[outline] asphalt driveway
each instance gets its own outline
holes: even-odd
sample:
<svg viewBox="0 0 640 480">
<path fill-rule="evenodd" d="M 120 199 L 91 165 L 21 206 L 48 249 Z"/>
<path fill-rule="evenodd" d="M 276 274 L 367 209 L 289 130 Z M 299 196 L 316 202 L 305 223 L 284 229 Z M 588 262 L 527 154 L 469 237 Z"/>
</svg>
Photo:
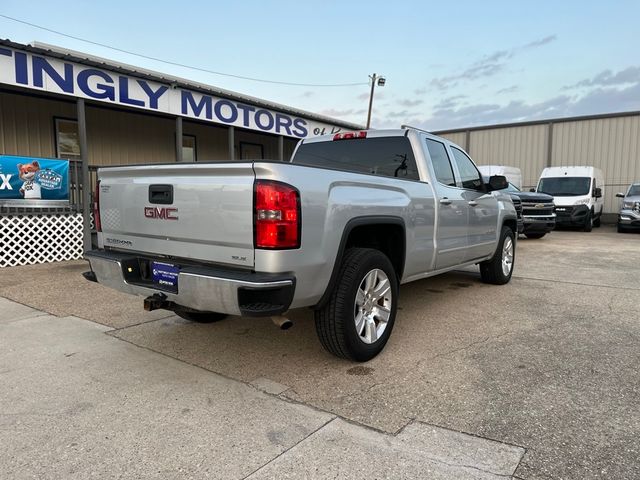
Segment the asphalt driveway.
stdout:
<svg viewBox="0 0 640 480">
<path fill-rule="evenodd" d="M 289 402 L 307 406 L 394 435 L 415 422 L 527 449 L 515 473 L 519 478 L 640 478 L 640 344 L 637 298 L 640 291 L 640 235 L 619 234 L 605 226 L 590 233 L 557 231 L 539 240 L 522 240 L 518 243 L 515 274 L 511 283 L 502 287 L 483 285 L 473 268 L 402 286 L 397 326 L 384 352 L 371 362 L 357 365 L 333 358 L 323 351 L 315 337 L 311 311 L 305 310 L 290 312 L 295 327 L 282 333 L 269 320 L 235 317 L 210 325 L 191 324 L 166 312 L 142 312 L 142 301 L 84 281 L 79 274 L 86 268 L 82 262 L 13 268 L 11 277 L 0 275 L 0 295 L 63 317 L 73 315 L 111 327 L 106 335 L 247 384 L 279 385 L 272 393 Z"/>
</svg>

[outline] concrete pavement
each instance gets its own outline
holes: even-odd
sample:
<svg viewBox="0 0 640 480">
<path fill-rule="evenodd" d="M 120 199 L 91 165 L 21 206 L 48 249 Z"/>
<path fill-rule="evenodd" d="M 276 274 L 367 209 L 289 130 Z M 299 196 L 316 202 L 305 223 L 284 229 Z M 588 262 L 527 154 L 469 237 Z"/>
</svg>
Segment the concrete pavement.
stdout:
<svg viewBox="0 0 640 480">
<path fill-rule="evenodd" d="M 372 478 L 497 479 L 513 474 L 525 449 L 415 422 L 396 435 L 390 435 L 347 422 L 331 414 L 262 391 L 278 392 L 278 385 L 267 379 L 257 379 L 256 388 L 107 335 L 111 328 L 73 317 L 55 317 L 0 297 L 0 478 L 20 479 L 155 478 L 163 479 L 202 478 L 335 478 L 358 479 Z"/>
</svg>

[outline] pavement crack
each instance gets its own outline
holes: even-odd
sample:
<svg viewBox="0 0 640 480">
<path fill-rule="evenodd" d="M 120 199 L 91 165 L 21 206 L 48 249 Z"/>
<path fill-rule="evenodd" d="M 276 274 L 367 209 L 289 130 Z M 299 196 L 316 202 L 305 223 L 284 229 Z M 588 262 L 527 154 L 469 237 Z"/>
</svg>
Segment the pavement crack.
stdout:
<svg viewBox="0 0 640 480">
<path fill-rule="evenodd" d="M 527 280 L 540 281 L 548 283 L 554 283 L 575 285 L 591 287 L 602 288 L 606 288 L 620 290 L 627 290 L 636 291 L 640 290 L 640 288 L 635 287 L 621 286 L 608 285 L 579 282 L 567 281 L 565 280 L 549 279 L 532 277 L 520 276 L 514 276 L 511 278 Z"/>
<path fill-rule="evenodd" d="M 311 432 L 303 438 L 289 447 L 284 450 L 279 454 L 270 460 L 254 470 L 250 473 L 241 479 L 244 480 L 248 479 L 252 476 L 267 466 L 272 463 L 285 454 L 312 436 L 332 422 L 339 417 L 334 417 L 325 422 L 320 426 Z"/>
<path fill-rule="evenodd" d="M 114 328 L 107 331 L 104 333 L 110 334 L 114 333 L 130 328 L 143 325 L 161 320 L 163 320 L 173 316 L 173 314 L 169 314 L 167 315 L 162 317 L 151 319 L 141 322 L 134 324 L 128 325 L 121 327 Z"/>
</svg>

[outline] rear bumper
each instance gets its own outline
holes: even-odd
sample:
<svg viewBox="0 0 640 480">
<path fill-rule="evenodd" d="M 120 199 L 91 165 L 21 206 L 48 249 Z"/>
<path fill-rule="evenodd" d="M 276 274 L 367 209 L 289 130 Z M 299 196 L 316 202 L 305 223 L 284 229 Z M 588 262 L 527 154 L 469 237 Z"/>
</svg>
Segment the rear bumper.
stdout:
<svg viewBox="0 0 640 480">
<path fill-rule="evenodd" d="M 146 297 L 156 294 L 162 294 L 168 301 L 180 306 L 196 310 L 218 312 L 232 315 L 265 316 L 281 314 L 290 308 L 295 290 L 295 276 L 288 274 L 278 274 L 260 273 L 190 264 L 181 265 L 179 260 L 171 261 L 180 267 L 178 277 L 177 290 L 171 291 L 144 278 L 142 264 L 154 258 L 101 250 L 93 250 L 86 253 L 85 257 L 90 263 L 92 272 L 87 272 L 84 277 L 125 293 Z M 166 262 L 168 259 L 156 259 Z"/>
</svg>

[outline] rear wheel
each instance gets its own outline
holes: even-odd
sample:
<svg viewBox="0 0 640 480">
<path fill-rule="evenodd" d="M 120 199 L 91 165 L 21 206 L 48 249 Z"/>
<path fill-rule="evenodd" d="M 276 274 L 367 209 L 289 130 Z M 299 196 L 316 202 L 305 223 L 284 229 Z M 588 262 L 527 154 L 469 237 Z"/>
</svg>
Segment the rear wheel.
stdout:
<svg viewBox="0 0 640 480">
<path fill-rule="evenodd" d="M 174 313 L 180 317 L 184 319 L 198 323 L 211 323 L 219 321 L 227 317 L 227 314 L 220 313 L 214 312 L 198 311 L 188 310 L 175 310 Z"/>
<path fill-rule="evenodd" d="M 546 235 L 546 231 L 545 233 L 538 233 L 540 232 L 535 233 L 531 232 L 533 233 L 525 233 L 525 236 L 530 239 L 539 239 L 545 236 Z"/>
<path fill-rule="evenodd" d="M 515 257 L 515 237 L 513 231 L 508 226 L 503 226 L 498 246 L 494 255 L 491 259 L 480 263 L 480 272 L 482 281 L 486 283 L 501 285 L 509 282 L 512 276 Z"/>
<path fill-rule="evenodd" d="M 351 248 L 345 253 L 337 282 L 326 305 L 315 311 L 315 324 L 319 339 L 324 348 L 336 356 L 362 362 L 372 359 L 383 349 L 389 338 L 394 324 L 397 306 L 398 282 L 394 269 L 389 259 L 378 250 L 365 248 Z"/>
</svg>

